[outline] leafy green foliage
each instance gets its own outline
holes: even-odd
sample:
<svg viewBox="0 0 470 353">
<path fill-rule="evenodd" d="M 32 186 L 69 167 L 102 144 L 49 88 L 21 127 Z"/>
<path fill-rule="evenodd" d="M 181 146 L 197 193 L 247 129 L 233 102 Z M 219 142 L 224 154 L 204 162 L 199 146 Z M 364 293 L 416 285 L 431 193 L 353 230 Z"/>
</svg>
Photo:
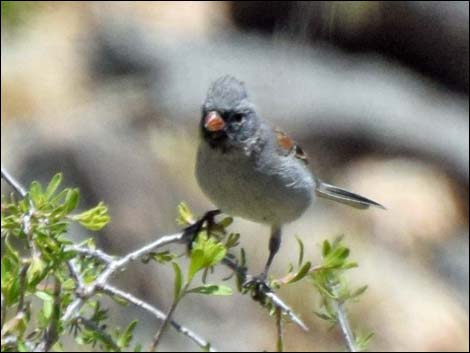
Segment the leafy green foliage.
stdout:
<svg viewBox="0 0 470 353">
<path fill-rule="evenodd" d="M 76 285 L 70 274 L 69 263 L 72 258 L 85 283 L 91 283 L 101 272 L 104 267 L 93 258 L 79 256 L 70 246 L 74 243 L 66 236 L 71 223 L 78 223 L 90 230 L 98 230 L 105 226 L 110 220 L 106 207 L 101 203 L 97 206 L 80 214 L 72 214 L 78 206 L 80 197 L 78 189 L 70 188 L 59 190 L 62 179 L 61 174 L 56 174 L 44 188 L 39 182 L 32 182 L 25 197 L 19 201 L 15 196 L 2 196 L 1 218 L 2 264 L 1 292 L 5 307 L 2 313 L 2 351 L 17 350 L 30 350 L 48 335 L 54 339 L 64 333 L 65 326 L 58 321 L 60 316 L 75 295 Z M 83 343 L 96 341 L 92 330 L 83 329 L 81 335 L 76 334 L 76 339 Z M 97 311 L 91 320 L 105 319 Z M 31 305 L 37 301 L 40 305 Z M 127 342 L 124 338 L 120 342 Z"/>
<path fill-rule="evenodd" d="M 107 208 L 101 201 L 97 206 L 80 214 L 72 216 L 72 219 L 76 221 L 87 229 L 95 231 L 101 230 L 104 227 L 109 223 L 110 219 Z M 72 206 L 75 200 L 72 200 Z"/>
<path fill-rule="evenodd" d="M 322 263 L 311 272 L 311 279 L 321 296 L 321 308 L 315 314 L 333 326 L 338 325 L 338 307 L 355 300 L 367 290 L 367 286 L 362 286 L 353 290 L 350 289 L 345 277 L 345 272 L 358 266 L 356 262 L 349 260 L 350 250 L 342 244 L 342 236 L 336 239 L 332 242 L 325 240 L 322 245 Z M 365 350 L 373 336 L 373 332 L 364 336 L 360 336 L 353 334 L 356 347 L 360 350 Z"/>
<path fill-rule="evenodd" d="M 91 231 L 99 231 L 110 222 L 107 207 L 101 202 L 91 209 L 77 212 L 80 199 L 79 189 L 61 188 L 62 176 L 57 173 L 45 187 L 37 182 L 31 183 L 26 196 L 19 200 L 13 195 L 1 199 L 1 234 L 2 248 L 1 271 L 2 315 L 2 351 L 30 351 L 49 339 L 47 349 L 62 350 L 61 342 L 68 332 L 74 337 L 76 343 L 105 351 L 142 350 L 141 344 L 131 347 L 138 323 L 134 320 L 121 329 L 111 325 L 107 307 L 103 307 L 101 299 L 103 288 L 96 285 L 112 264 L 116 263 L 115 258 L 107 255 L 101 258 L 91 238 L 75 245 L 68 236 L 70 224 L 76 223 Z M 236 268 L 237 289 L 243 294 L 250 294 L 264 306 L 270 315 L 277 313 L 276 320 L 282 320 L 282 314 L 267 297 L 259 294 L 256 288 L 246 286 L 246 255 L 244 249 L 239 247 L 240 234 L 228 232 L 228 228 L 233 222 L 232 217 L 220 217 L 219 221 L 205 222 L 199 230 L 189 252 L 189 261 L 183 266 L 179 260 L 181 256 L 169 250 L 151 251 L 138 258 L 147 264 L 166 265 L 172 268 L 174 275 L 173 287 L 174 295 L 169 317 L 174 311 L 178 303 L 188 294 L 197 294 L 211 296 L 230 296 L 233 290 L 224 284 L 210 283 L 216 266 L 229 260 Z M 275 289 L 285 285 L 292 285 L 305 279 L 310 279 L 321 296 L 322 306 L 316 314 L 333 325 L 338 324 L 337 305 L 356 300 L 367 289 L 366 285 L 351 291 L 343 273 L 358 265 L 349 259 L 350 251 L 340 240 L 322 242 L 322 264 L 313 266 L 311 261 L 305 261 L 305 244 L 297 237 L 299 249 L 298 259 L 295 265 L 291 264 L 287 274 L 279 279 L 270 279 L 269 286 Z M 178 207 L 177 223 L 184 227 L 193 225 L 197 219 L 187 205 L 182 202 Z M 374 334 L 355 335 L 357 349 L 365 349 Z M 61 320 L 78 297 L 84 302 L 67 320 Z M 126 305 L 129 299 L 116 293 L 109 294 L 117 303 Z M 90 295 L 84 294 L 84 288 L 94 287 L 99 288 Z M 210 349 L 210 343 L 202 349 Z M 239 253 L 238 257 L 231 253 Z"/>
<path fill-rule="evenodd" d="M 194 223 L 196 221 L 195 220 L 194 216 L 189 208 L 186 203 L 182 202 L 177 206 L 178 216 L 176 220 L 177 224 L 183 226 L 188 226 Z"/>
<path fill-rule="evenodd" d="M 211 267 L 215 265 L 219 262 L 226 256 L 227 250 L 224 245 L 212 238 L 207 237 L 207 234 L 201 233 L 198 238 L 191 252 L 190 259 L 190 264 L 188 274 L 188 280 L 191 281 L 196 273 L 197 273 L 203 269 Z"/>
</svg>

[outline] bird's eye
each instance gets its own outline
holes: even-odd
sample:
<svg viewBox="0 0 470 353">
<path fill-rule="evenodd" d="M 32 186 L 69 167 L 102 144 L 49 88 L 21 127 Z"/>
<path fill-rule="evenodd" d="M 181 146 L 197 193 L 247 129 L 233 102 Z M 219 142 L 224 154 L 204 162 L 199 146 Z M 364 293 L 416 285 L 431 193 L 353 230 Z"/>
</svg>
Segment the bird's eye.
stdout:
<svg viewBox="0 0 470 353">
<path fill-rule="evenodd" d="M 236 112 L 233 116 L 233 119 L 234 121 L 239 123 L 243 121 L 244 117 L 243 114 L 237 113 Z"/>
</svg>

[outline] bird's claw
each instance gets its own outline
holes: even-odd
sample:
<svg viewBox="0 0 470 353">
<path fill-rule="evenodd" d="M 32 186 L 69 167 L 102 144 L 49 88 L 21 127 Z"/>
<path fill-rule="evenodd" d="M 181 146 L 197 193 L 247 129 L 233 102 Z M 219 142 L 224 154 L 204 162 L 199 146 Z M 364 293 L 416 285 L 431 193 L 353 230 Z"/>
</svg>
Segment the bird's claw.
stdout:
<svg viewBox="0 0 470 353">
<path fill-rule="evenodd" d="M 263 273 L 259 275 L 251 278 L 247 280 L 243 283 L 243 288 L 244 288 L 251 291 L 252 293 L 253 299 L 260 301 L 264 298 L 266 293 L 272 292 L 272 290 L 267 281 L 267 274 Z"/>
<path fill-rule="evenodd" d="M 194 242 L 197 236 L 203 227 L 204 223 L 207 223 L 207 228 L 210 229 L 215 223 L 214 219 L 217 215 L 221 213 L 221 211 L 217 209 L 218 210 L 212 210 L 207 212 L 198 220 L 194 223 L 186 227 L 183 231 L 186 237 L 188 245 L 188 250 L 191 250 L 193 242 Z"/>
</svg>

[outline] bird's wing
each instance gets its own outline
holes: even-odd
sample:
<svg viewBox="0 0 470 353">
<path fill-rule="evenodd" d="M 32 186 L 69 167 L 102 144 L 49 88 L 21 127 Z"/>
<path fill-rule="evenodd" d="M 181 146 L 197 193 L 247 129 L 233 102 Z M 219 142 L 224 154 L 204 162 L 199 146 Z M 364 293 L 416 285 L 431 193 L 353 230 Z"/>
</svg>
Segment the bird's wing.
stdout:
<svg viewBox="0 0 470 353">
<path fill-rule="evenodd" d="M 308 157 L 299 145 L 284 132 L 277 128 L 274 131 L 276 135 L 278 147 L 282 155 L 288 155 L 293 154 L 296 158 L 300 160 L 306 164 L 308 164 Z"/>
</svg>

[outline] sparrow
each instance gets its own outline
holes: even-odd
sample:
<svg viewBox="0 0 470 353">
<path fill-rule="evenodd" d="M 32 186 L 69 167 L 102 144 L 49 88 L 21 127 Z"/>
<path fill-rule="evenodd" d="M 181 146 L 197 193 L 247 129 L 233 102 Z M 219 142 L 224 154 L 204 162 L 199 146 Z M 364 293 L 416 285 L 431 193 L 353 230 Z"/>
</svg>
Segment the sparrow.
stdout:
<svg viewBox="0 0 470 353">
<path fill-rule="evenodd" d="M 299 218 L 312 203 L 316 201 L 316 196 L 336 201 L 360 209 L 366 209 L 371 206 L 385 208 L 377 202 L 335 186 L 325 183 L 312 173 L 308 166 L 308 157 L 301 147 L 286 134 L 279 129 L 273 129 L 257 112 L 255 107 L 248 97 L 244 84 L 235 78 L 227 75 L 217 79 L 210 87 L 202 107 L 202 115 L 199 126 L 200 138 L 195 168 L 198 184 L 207 197 L 224 213 L 270 226 L 269 255 L 262 273 L 256 279 L 265 282 L 272 262 L 280 247 L 282 226 Z"/>
</svg>

